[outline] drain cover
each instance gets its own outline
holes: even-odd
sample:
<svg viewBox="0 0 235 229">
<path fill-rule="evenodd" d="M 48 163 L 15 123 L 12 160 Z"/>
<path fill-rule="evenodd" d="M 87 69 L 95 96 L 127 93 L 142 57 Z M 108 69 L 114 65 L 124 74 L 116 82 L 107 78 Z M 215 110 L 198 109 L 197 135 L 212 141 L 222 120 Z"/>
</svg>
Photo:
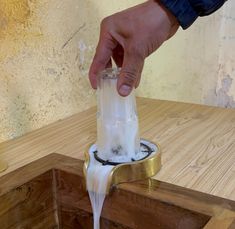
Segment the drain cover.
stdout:
<svg viewBox="0 0 235 229">
<path fill-rule="evenodd" d="M 98 152 L 97 150 L 93 152 L 94 154 L 94 158 L 103 165 L 110 165 L 114 166 L 127 163 L 131 163 L 129 162 L 115 162 L 107 160 L 104 160 L 98 156 Z M 146 153 L 146 155 L 140 159 L 138 160 L 134 160 L 136 159 L 132 158 L 132 162 L 139 161 L 143 160 L 149 157 L 153 151 L 148 145 L 142 142 L 140 144 L 141 152 Z"/>
</svg>

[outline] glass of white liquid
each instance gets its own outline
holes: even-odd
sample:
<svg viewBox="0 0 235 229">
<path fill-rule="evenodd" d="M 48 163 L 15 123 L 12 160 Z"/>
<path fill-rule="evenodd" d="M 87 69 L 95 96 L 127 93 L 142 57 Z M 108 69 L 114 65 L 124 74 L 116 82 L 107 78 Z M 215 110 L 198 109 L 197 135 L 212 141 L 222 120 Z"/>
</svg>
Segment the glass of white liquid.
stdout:
<svg viewBox="0 0 235 229">
<path fill-rule="evenodd" d="M 99 74 L 97 81 L 97 128 L 97 151 L 98 157 L 105 161 L 122 163 L 126 162 L 130 162 L 135 160 L 140 150 L 140 140 L 139 135 L 138 120 L 136 108 L 135 91 L 134 93 L 134 89 L 129 96 L 125 97 L 120 96 L 117 91 L 117 79 L 121 69 L 115 68 L 108 68 Z"/>
</svg>

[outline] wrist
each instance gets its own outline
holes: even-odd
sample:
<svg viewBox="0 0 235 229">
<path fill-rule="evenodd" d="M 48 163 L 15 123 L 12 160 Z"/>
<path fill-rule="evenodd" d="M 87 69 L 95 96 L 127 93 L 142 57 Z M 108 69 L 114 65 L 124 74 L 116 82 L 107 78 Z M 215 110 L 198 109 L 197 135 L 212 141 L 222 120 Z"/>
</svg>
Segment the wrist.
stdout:
<svg viewBox="0 0 235 229">
<path fill-rule="evenodd" d="M 197 13 L 191 5 L 189 0 L 173 0 L 175 1 L 169 0 L 159 0 L 164 7 L 173 15 L 174 15 L 180 25 L 183 29 L 186 29 L 191 26 L 196 19 L 197 19 L 198 15 Z"/>
<path fill-rule="evenodd" d="M 162 12 L 165 14 L 165 18 L 166 17 L 171 28 L 170 34 L 169 34 L 168 38 L 169 38 L 175 34 L 177 30 L 180 25 L 177 19 L 173 13 L 171 13 L 171 11 L 165 7 L 165 5 L 160 1 L 162 0 L 149 0 L 155 4 L 157 4 L 160 9 L 161 7 Z"/>
<path fill-rule="evenodd" d="M 160 8 L 165 12 L 168 17 L 170 22 L 173 27 L 175 26 L 179 26 L 179 23 L 177 19 L 173 13 L 160 1 L 162 0 L 153 0 L 153 1 L 160 6 L 158 7 L 162 7 Z"/>
</svg>

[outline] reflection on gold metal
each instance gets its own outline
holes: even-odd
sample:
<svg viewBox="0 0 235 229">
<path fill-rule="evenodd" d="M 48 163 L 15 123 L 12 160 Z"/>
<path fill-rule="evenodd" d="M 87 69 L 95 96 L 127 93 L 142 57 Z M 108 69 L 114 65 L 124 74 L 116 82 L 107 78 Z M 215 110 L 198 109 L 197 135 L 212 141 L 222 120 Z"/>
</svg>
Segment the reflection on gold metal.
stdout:
<svg viewBox="0 0 235 229">
<path fill-rule="evenodd" d="M 0 161 L 0 173 L 6 170 L 8 167 L 7 163 L 3 161 Z"/>
<path fill-rule="evenodd" d="M 114 167 L 111 172 L 108 179 L 108 183 L 106 191 L 107 195 L 112 187 L 121 183 L 127 182 L 131 182 L 141 180 L 152 177 L 153 176 L 157 174 L 157 173 L 161 168 L 161 154 L 159 146 L 155 144 L 157 147 L 157 152 L 153 152 L 149 157 L 143 160 L 134 162 L 121 164 Z M 90 161 L 89 149 L 85 154 L 85 160 L 83 170 L 86 179 L 86 175 L 87 171 Z"/>
</svg>

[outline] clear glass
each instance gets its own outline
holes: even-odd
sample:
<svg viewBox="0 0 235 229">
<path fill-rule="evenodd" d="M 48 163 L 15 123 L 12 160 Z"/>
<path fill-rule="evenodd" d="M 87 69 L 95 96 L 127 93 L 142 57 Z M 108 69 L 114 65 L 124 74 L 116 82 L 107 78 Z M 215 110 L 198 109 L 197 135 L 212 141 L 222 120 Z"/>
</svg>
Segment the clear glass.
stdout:
<svg viewBox="0 0 235 229">
<path fill-rule="evenodd" d="M 139 134 L 138 119 L 136 109 L 136 105 L 135 94 L 134 89 L 129 96 L 125 97 L 121 97 L 118 93 L 116 88 L 118 75 L 121 69 L 113 68 L 109 68 L 100 73 L 98 77 L 97 100 L 97 142 L 98 156 L 104 160 L 108 160 L 114 162 L 128 162 L 133 160 L 131 159 L 135 159 L 140 150 L 140 141 Z"/>
</svg>

